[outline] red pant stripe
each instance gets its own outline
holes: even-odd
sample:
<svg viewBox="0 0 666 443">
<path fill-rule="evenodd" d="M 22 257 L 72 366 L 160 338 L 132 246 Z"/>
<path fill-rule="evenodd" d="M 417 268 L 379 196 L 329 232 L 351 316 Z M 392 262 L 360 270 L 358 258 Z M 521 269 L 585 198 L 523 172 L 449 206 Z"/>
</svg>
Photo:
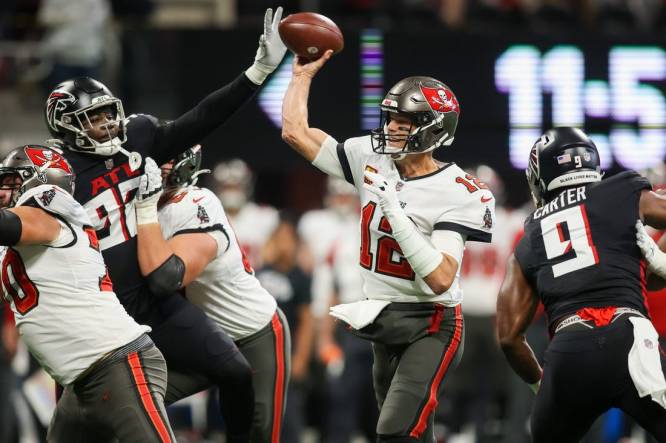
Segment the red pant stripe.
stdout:
<svg viewBox="0 0 666 443">
<path fill-rule="evenodd" d="M 284 395 L 284 379 L 285 375 L 284 358 L 284 331 L 277 312 L 272 317 L 272 327 L 275 335 L 276 367 L 276 376 L 274 398 L 273 424 L 272 429 L 271 443 L 279 443 L 280 437 L 282 414 Z"/>
<path fill-rule="evenodd" d="M 410 432 L 410 437 L 416 438 L 420 438 L 427 427 L 429 417 L 434 411 L 438 403 L 437 396 L 439 387 L 443 378 L 446 373 L 448 368 L 456 353 L 461 341 L 462 331 L 462 324 L 461 305 L 455 306 L 455 328 L 453 337 L 448 347 L 432 382 L 430 388 L 428 395 L 428 399 L 419 416 L 417 423 Z"/>
<path fill-rule="evenodd" d="M 131 369 L 132 375 L 143 405 L 160 438 L 163 443 L 171 443 L 172 441 L 168 428 L 164 423 L 162 418 L 154 402 L 151 394 L 148 388 L 147 383 L 140 360 L 137 353 L 133 352 L 128 355 L 128 362 Z"/>
</svg>

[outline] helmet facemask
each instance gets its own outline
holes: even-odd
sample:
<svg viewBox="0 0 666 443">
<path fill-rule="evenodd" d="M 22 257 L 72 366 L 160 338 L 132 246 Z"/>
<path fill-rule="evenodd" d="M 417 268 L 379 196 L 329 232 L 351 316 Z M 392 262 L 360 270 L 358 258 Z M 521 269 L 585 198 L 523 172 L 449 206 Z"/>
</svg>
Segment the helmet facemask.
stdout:
<svg viewBox="0 0 666 443">
<path fill-rule="evenodd" d="M 0 191 L 4 192 L 8 191 L 11 193 L 9 198 L 5 203 L 4 198 L 0 200 L 0 208 L 9 207 L 9 208 L 14 207 L 19 198 L 22 193 L 22 174 L 14 168 L 10 168 L 0 167 Z"/>
<path fill-rule="evenodd" d="M 200 175 L 211 172 L 207 169 L 200 169 L 202 159 L 201 146 L 196 145 L 178 156 L 173 160 L 171 169 L 167 174 L 163 176 L 163 181 L 164 193 L 172 195 L 182 188 L 189 186 L 194 186 L 197 182 Z"/>
<path fill-rule="evenodd" d="M 75 139 L 68 141 L 73 144 L 70 147 L 76 150 L 93 154 L 108 156 L 113 155 L 121 150 L 121 145 L 126 141 L 125 118 L 122 102 L 117 98 L 106 95 L 95 98 L 92 104 L 79 110 L 67 113 L 63 113 L 54 123 L 71 132 Z M 112 120 L 104 124 L 104 128 L 107 133 L 107 137 L 101 143 L 87 133 L 91 130 L 83 128 L 93 128 L 94 126 L 91 120 L 91 116 L 95 115 L 104 109 L 102 108 L 108 108 L 113 116 Z M 110 130 L 115 126 L 119 129 L 115 137 Z"/>
<path fill-rule="evenodd" d="M 409 134 L 389 134 L 388 127 L 392 116 L 399 111 L 382 106 L 380 114 L 380 127 L 371 131 L 371 140 L 373 151 L 380 154 L 415 154 L 429 152 L 441 146 L 448 146 L 452 144 L 454 138 L 444 131 L 443 125 L 444 115 L 435 112 L 401 113 L 410 119 L 411 125 Z M 389 142 L 393 144 L 403 142 L 403 148 L 389 147 Z"/>
</svg>

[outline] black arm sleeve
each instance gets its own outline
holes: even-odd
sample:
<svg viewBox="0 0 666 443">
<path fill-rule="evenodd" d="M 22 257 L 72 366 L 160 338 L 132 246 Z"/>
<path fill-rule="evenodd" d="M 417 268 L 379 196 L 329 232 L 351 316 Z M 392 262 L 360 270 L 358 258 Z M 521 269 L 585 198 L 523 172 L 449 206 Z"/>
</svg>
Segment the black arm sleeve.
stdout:
<svg viewBox="0 0 666 443">
<path fill-rule="evenodd" d="M 14 246 L 19 242 L 22 232 L 22 223 L 19 217 L 11 211 L 4 209 L 0 210 L 0 245 L 5 246 Z"/>
<path fill-rule="evenodd" d="M 149 288 L 152 293 L 159 296 L 172 293 L 181 289 L 186 268 L 182 259 L 173 253 L 167 260 L 145 277 Z"/>
<path fill-rule="evenodd" d="M 175 120 L 161 124 L 157 128 L 149 154 L 156 160 L 157 164 L 163 164 L 188 148 L 199 142 L 227 120 L 231 115 L 253 96 L 259 87 L 253 83 L 243 73 L 230 83 L 207 96 L 193 108 Z"/>
</svg>

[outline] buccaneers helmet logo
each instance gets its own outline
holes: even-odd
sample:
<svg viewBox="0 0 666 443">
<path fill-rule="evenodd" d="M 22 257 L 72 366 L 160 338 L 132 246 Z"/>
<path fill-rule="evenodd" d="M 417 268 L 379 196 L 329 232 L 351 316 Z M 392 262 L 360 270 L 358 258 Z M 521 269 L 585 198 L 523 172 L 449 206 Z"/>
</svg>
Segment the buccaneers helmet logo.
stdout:
<svg viewBox="0 0 666 443">
<path fill-rule="evenodd" d="M 73 103 L 76 101 L 75 97 L 67 91 L 56 90 L 51 93 L 47 99 L 46 113 L 48 125 L 55 131 L 59 131 L 56 125 L 56 112 L 65 110 L 68 104 Z"/>
<path fill-rule="evenodd" d="M 53 151 L 29 146 L 25 148 L 25 153 L 36 167 L 42 167 L 48 163 L 48 168 L 52 168 L 61 169 L 70 174 L 72 173 L 69 165 L 61 155 Z"/>
<path fill-rule="evenodd" d="M 433 88 L 421 85 L 420 87 L 423 95 L 426 99 L 432 110 L 438 112 L 454 112 L 459 115 L 460 109 L 457 99 L 449 89 L 441 87 Z"/>
</svg>

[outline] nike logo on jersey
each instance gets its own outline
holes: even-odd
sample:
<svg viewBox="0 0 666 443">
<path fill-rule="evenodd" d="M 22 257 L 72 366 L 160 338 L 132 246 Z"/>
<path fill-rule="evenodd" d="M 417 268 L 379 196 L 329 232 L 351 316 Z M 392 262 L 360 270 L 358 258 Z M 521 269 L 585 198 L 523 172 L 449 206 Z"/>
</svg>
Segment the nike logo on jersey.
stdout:
<svg viewBox="0 0 666 443">
<path fill-rule="evenodd" d="M 205 198 L 203 197 L 199 197 L 201 198 L 193 198 L 192 202 L 196 204 Z"/>
<path fill-rule="evenodd" d="M 482 196 L 480 200 L 481 200 L 482 203 L 486 203 L 492 200 L 493 199 L 492 195 L 491 197 L 486 197 Z"/>
</svg>

